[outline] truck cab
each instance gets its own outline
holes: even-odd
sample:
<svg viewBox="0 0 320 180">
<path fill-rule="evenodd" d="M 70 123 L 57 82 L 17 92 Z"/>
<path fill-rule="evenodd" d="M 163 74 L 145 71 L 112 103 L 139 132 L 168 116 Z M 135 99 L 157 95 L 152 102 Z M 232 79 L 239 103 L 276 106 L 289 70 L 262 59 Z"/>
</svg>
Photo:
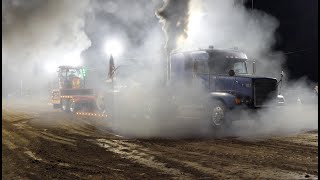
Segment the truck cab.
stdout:
<svg viewBox="0 0 320 180">
<path fill-rule="evenodd" d="M 276 78 L 258 76 L 248 73 L 247 65 L 249 61 L 246 54 L 240 51 L 231 49 L 217 49 L 209 48 L 207 49 L 203 49 L 187 51 L 180 51 L 172 53 L 170 57 L 170 84 L 172 85 L 183 82 L 185 85 L 195 80 L 200 82 L 201 87 L 207 95 L 208 104 L 211 114 L 210 118 L 214 125 L 217 126 L 221 125 L 225 119 L 225 112 L 236 109 L 257 109 L 267 107 L 280 105 L 284 103 L 284 98 L 278 92 L 278 82 Z"/>
</svg>

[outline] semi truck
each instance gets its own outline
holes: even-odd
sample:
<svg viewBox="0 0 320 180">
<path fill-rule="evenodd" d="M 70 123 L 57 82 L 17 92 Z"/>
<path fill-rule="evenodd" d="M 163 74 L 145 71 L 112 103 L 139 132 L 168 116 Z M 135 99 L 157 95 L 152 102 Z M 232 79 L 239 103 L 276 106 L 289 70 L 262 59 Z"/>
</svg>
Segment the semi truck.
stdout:
<svg viewBox="0 0 320 180">
<path fill-rule="evenodd" d="M 210 46 L 209 48 L 184 51 L 175 51 L 170 54 L 167 81 L 163 87 L 157 87 L 153 90 L 146 87 L 140 89 L 142 96 L 137 103 L 121 104 L 128 93 L 125 88 L 119 89 L 113 89 L 117 93 L 110 93 L 104 98 L 106 106 L 103 107 L 109 107 L 109 113 L 116 122 L 116 118 L 124 118 L 124 112 L 132 112 L 127 114 L 140 118 L 148 118 L 156 116 L 160 113 L 162 117 L 174 118 L 184 111 L 198 111 L 199 119 L 207 121 L 214 128 L 229 128 L 233 120 L 238 120 L 227 115 L 241 111 L 257 111 L 264 108 L 274 108 L 284 105 L 285 101 L 279 90 L 283 73 L 279 81 L 275 78 L 255 75 L 255 65 L 254 61 L 248 59 L 247 55 L 239 50 L 231 49 L 216 49 Z M 253 64 L 253 71 L 249 74 L 248 67 L 248 63 Z M 193 91 L 189 89 L 196 89 L 200 91 Z M 121 71 L 121 67 L 117 70 Z M 129 116 L 126 118 L 134 118 Z M 131 109 L 129 111 L 124 109 Z"/>
<path fill-rule="evenodd" d="M 172 53 L 170 57 L 170 86 L 182 80 L 197 79 L 207 94 L 202 102 L 205 115 L 213 127 L 229 126 L 232 120 L 238 120 L 226 115 L 232 113 L 242 111 L 256 111 L 263 108 L 274 108 L 284 105 L 285 101 L 279 90 L 281 83 L 283 74 L 279 75 L 282 76 L 278 82 L 276 78 L 260 76 L 255 75 L 255 61 L 249 60 L 246 54 L 236 49 L 215 49 L 211 46 L 206 49 L 202 49 L 186 51 L 177 51 Z M 248 64 L 253 65 L 252 73 L 249 73 L 248 68 Z M 174 94 L 175 96 L 179 96 L 179 94 Z"/>
</svg>

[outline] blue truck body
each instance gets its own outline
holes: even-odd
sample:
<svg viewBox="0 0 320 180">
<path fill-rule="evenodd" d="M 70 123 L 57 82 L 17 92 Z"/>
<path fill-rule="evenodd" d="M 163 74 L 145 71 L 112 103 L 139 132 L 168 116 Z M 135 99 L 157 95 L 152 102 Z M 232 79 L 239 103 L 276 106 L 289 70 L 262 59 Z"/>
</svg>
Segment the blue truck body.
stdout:
<svg viewBox="0 0 320 180">
<path fill-rule="evenodd" d="M 282 96 L 278 94 L 278 81 L 274 78 L 257 76 L 249 73 L 247 67 L 248 58 L 243 52 L 228 49 L 226 50 L 209 48 L 207 49 L 175 52 L 170 55 L 170 84 L 173 85 L 180 82 L 185 82 L 191 79 L 195 79 L 201 82 L 197 84 L 208 93 L 209 98 L 223 102 L 228 109 L 240 108 L 254 109 L 272 105 L 270 102 L 277 102 L 274 105 L 284 104 L 284 100 Z M 233 70 L 234 75 L 229 75 L 230 70 Z"/>
</svg>

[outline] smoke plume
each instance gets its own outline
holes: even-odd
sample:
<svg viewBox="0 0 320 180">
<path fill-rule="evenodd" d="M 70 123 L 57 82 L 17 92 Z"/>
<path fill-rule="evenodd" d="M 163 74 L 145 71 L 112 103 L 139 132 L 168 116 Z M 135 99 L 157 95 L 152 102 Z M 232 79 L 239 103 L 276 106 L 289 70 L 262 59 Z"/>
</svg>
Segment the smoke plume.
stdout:
<svg viewBox="0 0 320 180">
<path fill-rule="evenodd" d="M 29 1 L 17 0 L 6 0 L 2 1 L 3 8 L 2 15 L 3 19 L 2 24 L 2 43 L 5 54 L 4 61 L 10 61 L 9 64 L 16 65 L 16 64 L 25 65 L 31 62 L 37 62 L 42 66 L 45 62 L 53 64 L 63 62 L 72 64 L 75 61 L 79 61 L 81 52 L 89 47 L 91 43 L 87 37 L 83 30 L 84 24 L 84 14 L 89 1 L 85 0 L 80 2 L 71 0 L 72 1 L 54 0 L 33 0 Z"/>
<path fill-rule="evenodd" d="M 63 65 L 85 50 L 85 61 L 93 70 L 89 70 L 87 79 L 89 88 L 106 87 L 105 78 L 107 74 L 108 56 L 111 52 L 105 52 L 104 45 L 110 40 L 118 40 L 125 49 L 122 55 L 114 58 L 117 69 L 116 73 L 115 86 L 121 95 L 115 95 L 120 105 L 117 111 L 125 117 L 114 121 L 112 127 L 121 134 L 137 137 L 180 137 L 200 135 L 210 129 L 209 124 L 196 118 L 197 114 L 190 111 L 182 115 L 187 118 L 174 117 L 167 109 L 168 102 L 175 98 L 177 105 L 186 106 L 198 103 L 209 93 L 196 82 L 189 86 L 184 84 L 177 84 L 173 86 L 164 87 L 159 83 L 165 58 L 175 49 L 205 48 L 212 44 L 216 48 L 230 48 L 235 46 L 240 50 L 246 52 L 249 58 L 257 60 L 257 75 L 279 78 L 285 58 L 284 54 L 273 50 L 273 46 L 276 41 L 275 32 L 281 22 L 275 18 L 261 11 L 246 9 L 242 1 L 232 0 L 166 0 L 159 10 L 162 1 L 140 0 L 110 0 L 106 1 L 98 0 L 69 1 L 57 0 L 32 0 L 26 1 L 20 0 L 2 1 L 3 9 L 3 26 L 2 30 L 3 58 L 13 72 L 20 72 L 23 63 L 36 62 L 42 67 L 42 62 L 53 62 L 57 60 L 59 65 Z M 226 135 L 251 136 L 264 133 L 299 131 L 303 129 L 315 128 L 317 124 L 317 102 L 313 104 L 303 104 L 289 103 L 285 109 L 276 113 L 266 110 L 258 114 L 259 119 L 245 112 L 241 112 L 237 117 L 246 120 L 237 122 Z M 286 99 L 296 103 L 299 95 L 307 92 L 305 97 L 299 97 L 303 101 L 309 97 L 313 97 L 309 86 L 302 82 L 294 83 L 282 88 Z M 138 118 L 151 103 L 151 110 L 158 109 L 153 117 Z M 11 80 L 32 74 L 30 69 L 20 75 L 15 75 L 5 80 Z M 174 92 L 184 98 L 166 96 L 169 91 Z M 20 80 L 15 85 L 11 85 L 13 91 L 19 87 Z M 295 93 L 285 92 L 285 90 L 300 90 Z M 163 26 L 164 35 L 161 29 L 159 19 Z M 162 51 L 164 45 L 166 53 Z M 35 81 L 30 77 L 30 82 Z"/>
<path fill-rule="evenodd" d="M 68 1 L 58 0 L 32 0 L 28 1 L 20 0 L 4 0 L 2 4 L 2 62 L 7 67 L 3 72 L 5 76 L 3 84 L 5 89 L 11 93 L 22 87 L 23 90 L 30 89 L 35 93 L 40 90 L 48 94 L 48 84 L 52 77 L 56 77 L 56 70 L 59 65 L 81 65 L 81 52 L 88 48 L 91 44 L 91 42 L 83 31 L 84 25 L 84 16 L 89 0 L 78 1 L 72 0 Z M 34 81 L 35 77 L 38 80 Z"/>
<path fill-rule="evenodd" d="M 166 37 L 166 46 L 167 54 L 168 54 L 177 47 L 177 42 L 179 38 L 187 38 L 188 36 L 187 31 L 188 31 L 189 9 L 189 0 L 165 0 L 164 3 L 163 7 L 160 8 L 156 13 L 157 17 L 159 18 L 161 23 L 163 23 L 163 29 L 165 33 Z"/>
</svg>

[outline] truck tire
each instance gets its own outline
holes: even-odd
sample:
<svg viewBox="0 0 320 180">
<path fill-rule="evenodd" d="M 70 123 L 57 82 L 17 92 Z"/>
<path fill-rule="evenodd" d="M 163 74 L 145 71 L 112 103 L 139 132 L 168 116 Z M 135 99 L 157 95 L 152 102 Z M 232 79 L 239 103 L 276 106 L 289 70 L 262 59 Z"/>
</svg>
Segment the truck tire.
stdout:
<svg viewBox="0 0 320 180">
<path fill-rule="evenodd" d="M 69 112 L 70 110 L 70 101 L 67 99 L 62 99 L 61 102 L 61 110 L 65 112 Z"/>
<path fill-rule="evenodd" d="M 224 130 L 228 129 L 231 125 L 231 123 L 230 119 L 227 118 L 227 108 L 224 103 L 219 100 L 214 100 L 209 107 L 209 120 L 210 124 L 214 129 L 215 130 Z"/>
</svg>

